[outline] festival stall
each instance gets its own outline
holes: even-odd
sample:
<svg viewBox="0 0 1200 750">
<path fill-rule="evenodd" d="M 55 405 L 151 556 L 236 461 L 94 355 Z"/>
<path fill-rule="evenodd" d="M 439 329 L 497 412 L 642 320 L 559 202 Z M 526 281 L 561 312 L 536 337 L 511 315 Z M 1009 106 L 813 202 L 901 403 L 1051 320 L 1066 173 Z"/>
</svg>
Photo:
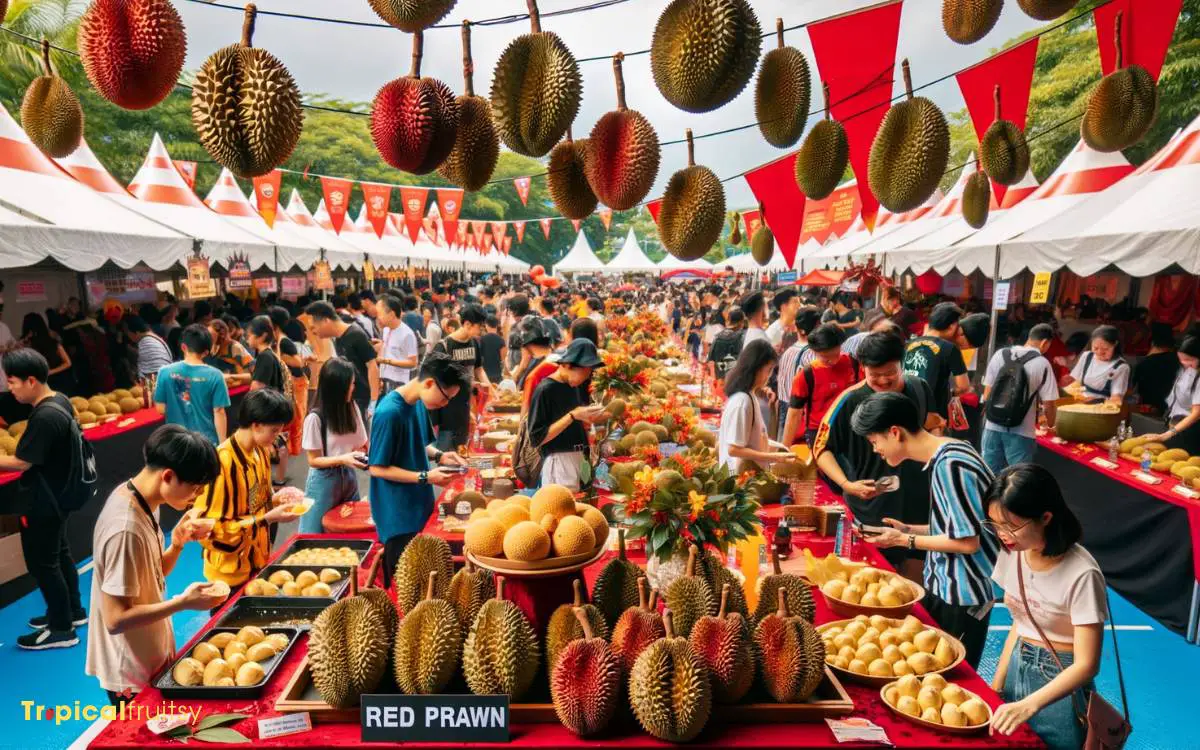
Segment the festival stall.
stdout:
<svg viewBox="0 0 1200 750">
<path fill-rule="evenodd" d="M 604 271 L 611 274 L 654 274 L 660 269 L 644 253 L 631 226 L 628 232 L 621 249 L 605 266 Z"/>
<path fill-rule="evenodd" d="M 344 255 L 332 256 L 327 254 L 326 258 L 330 263 L 332 267 L 344 271 L 361 269 L 364 259 L 362 254 L 376 247 L 354 226 L 354 222 L 347 220 L 343 220 L 340 231 L 335 228 L 323 198 L 319 201 L 316 212 L 312 216 L 312 220 L 325 231 L 335 235 L 349 246 L 353 247 L 357 251 Z"/>
<path fill-rule="evenodd" d="M 581 231 L 577 233 L 575 241 L 568 253 L 553 266 L 553 273 L 558 274 L 570 273 L 575 274 L 587 274 L 603 272 L 607 270 L 605 265 L 595 254 L 584 232 Z"/>
</svg>

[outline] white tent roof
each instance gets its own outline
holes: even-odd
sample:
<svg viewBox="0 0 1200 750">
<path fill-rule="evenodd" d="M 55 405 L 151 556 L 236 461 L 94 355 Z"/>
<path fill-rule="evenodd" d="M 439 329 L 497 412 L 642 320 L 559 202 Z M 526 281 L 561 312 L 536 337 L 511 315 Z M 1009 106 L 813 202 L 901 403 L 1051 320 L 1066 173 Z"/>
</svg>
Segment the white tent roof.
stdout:
<svg viewBox="0 0 1200 750">
<path fill-rule="evenodd" d="M 204 202 L 207 206 L 230 222 L 259 238 L 276 245 L 278 263 L 269 264 L 273 268 L 283 270 L 296 266 L 302 269 L 309 269 L 318 258 L 321 247 L 293 229 L 289 222 L 277 220 L 273 226 L 269 226 L 251 204 L 228 169 L 222 168 L 220 175 Z"/>
<path fill-rule="evenodd" d="M 175 167 L 160 136 L 155 133 L 144 161 L 129 187 L 129 192 L 139 200 L 136 210 L 156 220 L 203 241 L 203 251 L 213 263 L 226 264 L 233 253 L 244 255 L 249 259 L 252 268 L 263 266 L 275 267 L 275 252 L 273 244 L 256 236 L 226 220 L 208 208 L 186 183 Z M 124 200 L 123 196 L 114 196 L 119 200 Z"/>
<path fill-rule="evenodd" d="M 623 245 L 617 255 L 613 257 L 605 267 L 605 272 L 616 273 L 655 273 L 659 268 L 643 252 L 632 228 L 630 228 Z"/>
<path fill-rule="evenodd" d="M 327 259 L 335 266 L 342 264 L 347 268 L 362 252 L 345 242 L 332 232 L 325 229 L 315 221 L 297 190 L 293 188 L 290 198 L 285 207 L 281 201 L 276 216 L 276 223 L 285 222 L 291 231 L 299 234 L 325 250 Z"/>
<path fill-rule="evenodd" d="M 1196 118 L 1181 135 L 1170 142 L 1136 172 L 1103 191 L 1093 195 L 1057 217 L 1001 245 L 1001 273 L 1004 278 L 1025 267 L 1038 271 L 1051 271 L 1066 266 L 1080 276 L 1090 276 L 1112 263 L 1133 276 L 1149 276 L 1177 263 L 1188 273 L 1200 274 L 1200 206 L 1194 198 L 1200 193 L 1200 118 Z"/>
<path fill-rule="evenodd" d="M 0 261 L 6 267 L 27 266 L 49 257 L 76 271 L 93 271 L 109 260 L 127 269 L 142 261 L 155 270 L 164 270 L 191 255 L 192 240 L 168 227 L 127 210 L 74 178 L 36 148 L 6 110 L 0 105 L 0 201 L 26 215 L 77 233 L 53 233 L 39 228 L 41 242 L 26 247 L 16 234 L 5 238 L 3 246 L 13 254 Z"/>
<path fill-rule="evenodd" d="M 991 217 L 984 227 L 955 245 L 924 256 L 928 259 L 913 262 L 914 271 L 932 267 L 942 274 L 954 268 L 965 274 L 980 270 L 990 276 L 994 271 L 995 256 L 998 246 L 1061 215 L 1093 194 L 1106 190 L 1134 170 L 1121 153 L 1103 154 L 1091 149 L 1081 140 L 1046 182 L 1024 200 L 1001 216 Z M 1001 279 L 1015 275 L 1015 271 L 1006 274 L 1004 269 L 1012 269 L 1012 264 L 1004 264 Z"/>
<path fill-rule="evenodd" d="M 583 231 L 579 231 L 574 244 L 566 256 L 553 266 L 553 273 L 599 272 L 605 270 L 605 266 L 595 254 Z"/>
<path fill-rule="evenodd" d="M 714 265 L 702 258 L 692 261 L 684 261 L 676 257 L 669 253 L 662 259 L 657 266 L 660 271 L 677 270 L 700 270 L 711 271 Z"/>
<path fill-rule="evenodd" d="M 346 216 L 343 222 L 340 234 L 334 232 L 331 220 L 323 199 L 320 199 L 316 213 L 310 216 L 315 223 L 350 247 L 351 251 L 327 252 L 326 257 L 332 267 L 345 270 L 362 268 L 363 254 L 374 250 L 374 245 L 369 249 L 364 249 L 363 244 L 368 244 L 358 231 L 350 217 Z"/>
<path fill-rule="evenodd" d="M 880 206 L 873 232 L 869 230 L 860 215 L 846 235 L 838 240 L 832 240 L 810 255 L 806 256 L 805 260 L 827 261 L 843 258 L 848 261 L 850 256 L 865 247 L 898 231 L 906 225 L 920 219 L 932 211 L 943 199 L 943 193 L 938 188 L 920 207 L 898 215 Z"/>
</svg>

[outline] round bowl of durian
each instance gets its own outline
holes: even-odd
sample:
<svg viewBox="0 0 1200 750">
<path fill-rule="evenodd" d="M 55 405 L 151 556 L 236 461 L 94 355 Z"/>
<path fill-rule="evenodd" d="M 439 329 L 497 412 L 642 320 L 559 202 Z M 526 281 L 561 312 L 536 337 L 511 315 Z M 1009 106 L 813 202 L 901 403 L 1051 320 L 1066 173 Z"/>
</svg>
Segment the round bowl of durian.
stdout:
<svg viewBox="0 0 1200 750">
<path fill-rule="evenodd" d="M 176 662 L 170 675 L 176 686 L 183 688 L 242 688 L 258 686 L 264 683 L 273 661 L 289 647 L 292 637 L 284 632 L 267 632 L 256 626 L 247 626 L 236 631 L 225 629 L 215 632 L 192 648 L 187 655 Z"/>
<path fill-rule="evenodd" d="M 848 617 L 880 615 L 891 618 L 903 618 L 911 612 L 916 603 L 922 599 L 925 593 L 922 587 L 894 573 L 868 566 L 852 573 L 843 572 L 821 584 L 820 589 L 830 609 L 837 615 Z"/>
<path fill-rule="evenodd" d="M 574 493 L 558 484 L 540 488 L 531 498 L 520 495 L 490 501 L 486 508 L 473 511 L 464 531 L 464 550 L 467 556 L 482 568 L 503 573 L 530 573 L 563 572 L 583 568 L 604 554 L 610 528 L 602 512 L 590 505 L 575 502 Z"/>
<path fill-rule="evenodd" d="M 918 725 L 934 731 L 952 734 L 973 734 L 986 730 L 992 720 L 992 708 L 977 695 L 954 683 L 947 682 L 941 674 L 930 674 L 920 677 L 909 674 L 880 688 L 880 693 L 884 702 L 893 712 Z"/>
<path fill-rule="evenodd" d="M 827 666 L 853 681 L 870 685 L 881 686 L 906 675 L 924 676 L 949 672 L 965 659 L 965 648 L 959 640 L 939 629 L 927 625 L 911 614 L 902 620 L 877 615 L 869 616 L 861 615 L 853 619 L 831 622 L 816 627 L 825 647 Z"/>
</svg>

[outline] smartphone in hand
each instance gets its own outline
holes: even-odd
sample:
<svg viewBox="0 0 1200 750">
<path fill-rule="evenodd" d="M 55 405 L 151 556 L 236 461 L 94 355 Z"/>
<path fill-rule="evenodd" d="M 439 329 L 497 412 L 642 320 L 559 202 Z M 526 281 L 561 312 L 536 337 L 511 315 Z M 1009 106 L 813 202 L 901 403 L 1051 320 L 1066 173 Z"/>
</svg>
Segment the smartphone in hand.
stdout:
<svg viewBox="0 0 1200 750">
<path fill-rule="evenodd" d="M 858 526 L 863 537 L 868 537 L 877 536 L 883 533 L 888 527 L 884 527 L 862 524 Z"/>
</svg>

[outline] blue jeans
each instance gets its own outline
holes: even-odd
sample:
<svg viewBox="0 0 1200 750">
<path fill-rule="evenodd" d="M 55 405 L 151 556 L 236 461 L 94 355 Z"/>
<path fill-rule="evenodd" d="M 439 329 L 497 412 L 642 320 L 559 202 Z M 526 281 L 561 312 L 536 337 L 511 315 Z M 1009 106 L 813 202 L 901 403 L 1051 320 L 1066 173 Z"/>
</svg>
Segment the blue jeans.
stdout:
<svg viewBox="0 0 1200 750">
<path fill-rule="evenodd" d="M 1077 750 L 1082 746 L 1086 736 L 1084 727 L 1077 717 L 1086 711 L 1088 696 L 1096 689 L 1093 682 L 1083 688 L 1042 709 L 1028 721 L 1029 726 L 1047 745 L 1050 750 Z M 1052 655 L 1044 648 L 1020 641 L 1014 647 L 1010 660 L 1002 693 L 1005 702 L 1014 702 L 1030 695 L 1050 682 L 1059 674 L 1060 670 Z M 1074 654 L 1059 652 L 1058 656 L 1065 667 L 1072 666 Z"/>
<path fill-rule="evenodd" d="M 1033 438 L 1014 433 L 1001 432 L 985 428 L 981 442 L 982 456 L 985 462 L 994 473 L 998 473 L 1006 467 L 1020 463 L 1032 462 L 1037 441 Z"/>
<path fill-rule="evenodd" d="M 360 498 L 357 477 L 353 469 L 343 466 L 328 468 L 310 468 L 306 480 L 305 495 L 314 499 L 315 503 L 299 520 L 299 533 L 311 534 L 323 532 L 322 519 L 327 512 L 338 505 L 351 501 L 356 501 Z"/>
</svg>

